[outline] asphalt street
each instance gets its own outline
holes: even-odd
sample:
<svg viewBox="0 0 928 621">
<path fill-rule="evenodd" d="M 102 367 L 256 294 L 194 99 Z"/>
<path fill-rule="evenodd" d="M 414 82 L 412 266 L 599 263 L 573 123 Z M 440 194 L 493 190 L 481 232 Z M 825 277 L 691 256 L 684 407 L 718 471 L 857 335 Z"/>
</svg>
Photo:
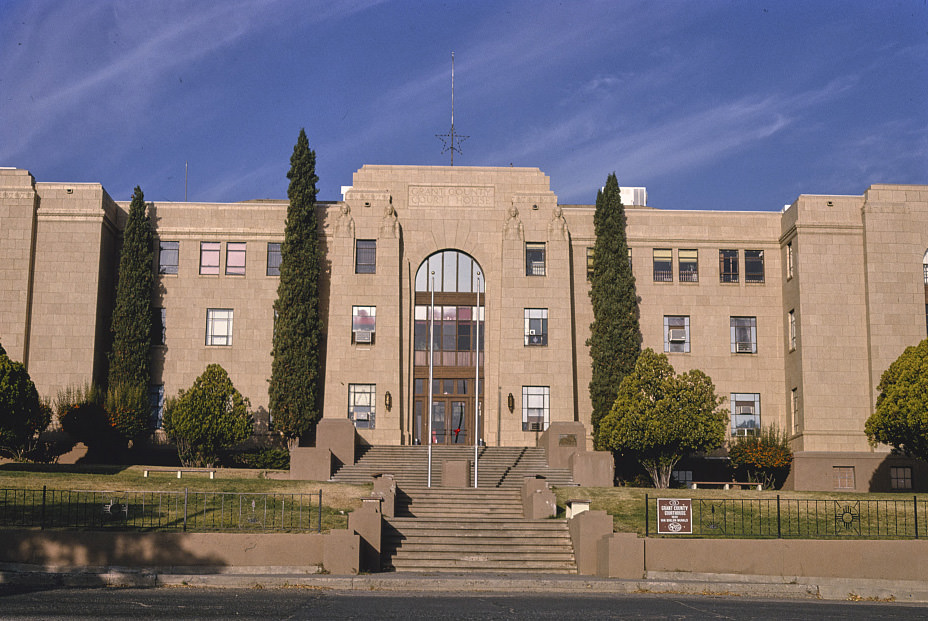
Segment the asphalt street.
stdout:
<svg viewBox="0 0 928 621">
<path fill-rule="evenodd" d="M 223 589 L 182 587 L 139 588 L 41 588 L 24 586 L 0 585 L 0 619 L 226 619 L 429 619 L 435 621 L 447 619 L 683 619 L 687 620 L 718 619 L 798 620 L 911 619 L 928 617 L 928 606 L 882 602 L 782 601 L 741 597 L 656 595 L 650 594 L 616 595 L 551 594 L 409 593 L 346 592 L 315 588 Z"/>
</svg>

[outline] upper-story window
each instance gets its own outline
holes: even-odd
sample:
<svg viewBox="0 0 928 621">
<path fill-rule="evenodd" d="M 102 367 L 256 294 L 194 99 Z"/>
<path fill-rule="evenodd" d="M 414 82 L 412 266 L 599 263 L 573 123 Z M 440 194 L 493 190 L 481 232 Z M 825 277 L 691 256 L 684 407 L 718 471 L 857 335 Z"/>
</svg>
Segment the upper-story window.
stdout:
<svg viewBox="0 0 928 621">
<path fill-rule="evenodd" d="M 267 270 L 266 272 L 268 276 L 280 276 L 281 254 L 281 243 L 267 243 Z"/>
<path fill-rule="evenodd" d="M 526 276 L 545 276 L 546 272 L 546 250 L 545 243 L 526 242 L 525 247 Z"/>
<path fill-rule="evenodd" d="M 788 312 L 789 346 L 789 351 L 793 351 L 797 348 L 798 336 L 797 322 L 795 310 L 791 310 Z"/>
<path fill-rule="evenodd" d="M 725 283 L 735 283 L 739 282 L 739 250 L 719 250 L 720 276 L 720 282 Z"/>
<path fill-rule="evenodd" d="M 791 241 L 786 244 L 786 262 L 787 280 L 791 279 L 794 274 L 794 253 L 793 242 Z M 926 267 L 926 283 L 928 283 L 928 267 Z"/>
<path fill-rule="evenodd" d="M 526 308 L 524 311 L 524 346 L 546 346 L 548 333 L 548 310 L 545 308 Z"/>
<path fill-rule="evenodd" d="M 690 329 L 689 316 L 664 316 L 664 352 L 690 353 Z"/>
<path fill-rule="evenodd" d="M 745 250 L 745 283 L 765 283 L 764 250 Z"/>
<path fill-rule="evenodd" d="M 594 268 L 594 247 L 586 247 L 586 268 L 587 280 L 592 280 Z"/>
<path fill-rule="evenodd" d="M 175 241 L 159 241 L 159 274 L 177 274 L 179 261 L 179 242 Z"/>
<path fill-rule="evenodd" d="M 352 306 L 352 342 L 359 344 L 373 344 L 375 340 L 376 330 L 376 306 Z"/>
<path fill-rule="evenodd" d="M 731 436 L 739 436 L 757 435 L 761 427 L 760 393 L 730 393 L 731 415 Z"/>
<path fill-rule="evenodd" d="M 209 308 L 207 312 L 206 346 L 232 346 L 233 314 L 233 309 L 217 309 Z"/>
<path fill-rule="evenodd" d="M 679 277 L 679 282 L 698 282 L 698 251 L 694 249 L 682 249 L 678 251 Z"/>
<path fill-rule="evenodd" d="M 221 242 L 201 242 L 200 247 L 200 269 L 199 273 L 202 275 L 218 275 L 220 272 L 220 264 Z"/>
<path fill-rule="evenodd" d="M 752 354 L 757 353 L 757 342 L 756 317 L 730 317 L 731 353 L 747 353 Z"/>
<path fill-rule="evenodd" d="M 416 274 L 415 287 L 415 292 L 458 293 L 472 293 L 478 291 L 482 294 L 485 290 L 485 280 L 480 266 L 470 255 L 456 250 L 443 250 L 432 254 L 420 264 Z"/>
<path fill-rule="evenodd" d="M 376 273 L 376 240 L 356 240 L 356 273 L 363 274 L 372 274 Z"/>
<path fill-rule="evenodd" d="M 653 278 L 654 282 L 673 282 L 673 277 L 672 254 L 672 249 L 661 249 L 655 248 L 653 251 Z"/>
<path fill-rule="evenodd" d="M 245 275 L 246 261 L 246 242 L 228 242 L 226 245 L 226 266 L 225 273 L 228 275 Z"/>
</svg>

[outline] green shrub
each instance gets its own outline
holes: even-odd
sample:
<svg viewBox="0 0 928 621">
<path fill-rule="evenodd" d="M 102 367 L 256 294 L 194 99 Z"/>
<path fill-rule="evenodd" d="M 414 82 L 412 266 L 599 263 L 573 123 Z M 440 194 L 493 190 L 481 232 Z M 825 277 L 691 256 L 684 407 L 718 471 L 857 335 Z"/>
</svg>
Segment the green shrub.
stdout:
<svg viewBox="0 0 928 621">
<path fill-rule="evenodd" d="M 131 441 L 149 429 L 150 409 L 146 387 L 141 385 L 131 385 L 124 382 L 110 386 L 106 394 L 105 408 L 109 425 L 126 441 Z"/>
<path fill-rule="evenodd" d="M 230 456 L 228 462 L 234 467 L 257 469 L 288 470 L 290 466 L 290 452 L 285 448 L 262 447 L 257 449 L 235 453 Z"/>
<path fill-rule="evenodd" d="M 774 425 L 762 427 L 759 434 L 754 436 L 741 436 L 733 440 L 729 446 L 728 453 L 735 476 L 746 476 L 748 481 L 762 483 L 765 488 L 780 488 L 789 473 L 793 456 L 787 435 Z"/>
<path fill-rule="evenodd" d="M 0 453 L 20 459 L 27 453 L 35 448 L 37 435 L 48 426 L 51 416 L 50 409 L 41 402 L 34 384 L 24 366 L 12 360 L 5 354 L 0 354 Z"/>
<path fill-rule="evenodd" d="M 84 443 L 88 449 L 86 461 L 93 463 L 119 463 L 122 459 L 122 454 L 126 446 L 126 440 L 112 427 L 106 407 L 106 393 L 99 387 L 93 384 L 82 387 L 68 387 L 58 393 L 55 407 L 62 429 L 69 434 L 74 441 Z"/>
<path fill-rule="evenodd" d="M 186 466 L 214 466 L 219 462 L 220 454 L 225 450 L 247 439 L 252 433 L 254 423 L 249 411 L 250 402 L 235 389 L 226 371 L 219 364 L 211 364 L 194 382 L 190 389 L 179 391 L 177 397 L 166 399 L 164 414 L 164 429 L 171 439 L 177 446 L 180 460 Z"/>
</svg>

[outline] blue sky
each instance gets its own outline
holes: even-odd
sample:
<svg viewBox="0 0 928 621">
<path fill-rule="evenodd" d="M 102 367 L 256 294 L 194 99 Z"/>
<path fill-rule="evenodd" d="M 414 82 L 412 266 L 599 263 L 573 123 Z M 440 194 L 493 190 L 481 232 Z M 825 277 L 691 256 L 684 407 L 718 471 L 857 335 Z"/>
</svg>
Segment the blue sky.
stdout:
<svg viewBox="0 0 928 621">
<path fill-rule="evenodd" d="M 184 200 L 184 162 L 189 162 L 189 200 L 224 201 L 285 197 L 290 154 L 302 126 L 316 152 L 320 200 L 335 200 L 363 164 L 447 165 L 449 158 L 436 136 L 450 129 L 450 54 L 455 51 L 455 129 L 467 138 L 454 165 L 533 166 L 548 174 L 561 203 L 591 203 L 607 175 L 615 170 L 622 185 L 648 187 L 651 206 L 674 209 L 778 210 L 801 194 L 860 194 L 872 183 L 928 183 L 928 4 L 927 0 L 834 1 L 562 1 L 381 2 L 365 0 L 79 1 L 0 0 L 0 165 L 27 168 L 41 181 L 101 182 L 116 200 L 128 200 L 136 184 L 150 200 Z"/>
</svg>

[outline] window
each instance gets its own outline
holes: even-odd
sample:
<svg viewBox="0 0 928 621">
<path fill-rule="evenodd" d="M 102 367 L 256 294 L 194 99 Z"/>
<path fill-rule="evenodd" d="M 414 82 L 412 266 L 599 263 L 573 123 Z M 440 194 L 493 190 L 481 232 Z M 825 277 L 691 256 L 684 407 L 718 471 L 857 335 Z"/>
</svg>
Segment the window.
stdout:
<svg viewBox="0 0 928 621">
<path fill-rule="evenodd" d="M 165 344 L 166 308 L 152 308 L 152 314 L 151 337 L 151 346 L 160 346 Z"/>
<path fill-rule="evenodd" d="M 689 320 L 689 316 L 664 316 L 664 352 L 690 353 L 690 341 Z"/>
<path fill-rule="evenodd" d="M 376 273 L 376 240 L 356 240 L 356 273 L 361 274 L 372 274 Z"/>
<path fill-rule="evenodd" d="M 792 423 L 793 433 L 795 434 L 801 432 L 800 406 L 798 388 L 793 388 L 791 391 L 791 401 Z"/>
<path fill-rule="evenodd" d="M 416 292 L 430 292 L 434 289 L 435 293 L 471 293 L 476 292 L 485 293 L 485 283 L 480 266 L 473 258 L 465 253 L 454 250 L 445 250 L 434 253 L 421 263 L 416 273 L 415 288 Z"/>
<path fill-rule="evenodd" d="M 149 385 L 149 392 L 150 418 L 149 424 L 151 429 L 161 429 L 163 425 L 164 399 L 164 384 L 160 385 Z"/>
<path fill-rule="evenodd" d="M 764 257 L 764 250 L 745 250 L 745 283 L 765 283 Z"/>
<path fill-rule="evenodd" d="M 672 481 L 679 487 L 689 488 L 693 480 L 693 470 L 672 470 L 671 477 Z"/>
<path fill-rule="evenodd" d="M 633 266 L 632 261 L 632 248 L 628 247 L 628 255 L 629 267 L 631 270 Z"/>
<path fill-rule="evenodd" d="M 545 431 L 549 423 L 549 386 L 523 386 L 522 391 L 522 429 L 529 432 L 536 431 Z"/>
<path fill-rule="evenodd" d="M 373 344 L 375 340 L 376 326 L 376 306 L 352 306 L 352 343 L 361 344 Z"/>
<path fill-rule="evenodd" d="M 912 490 L 912 467 L 890 467 L 891 485 L 891 489 L 896 490 Z"/>
<path fill-rule="evenodd" d="M 794 260 L 793 247 L 792 242 L 788 242 L 786 246 L 786 258 L 787 280 L 791 279 L 794 274 Z"/>
<path fill-rule="evenodd" d="M 679 273 L 679 282 L 698 282 L 698 251 L 694 249 L 682 249 L 678 251 Z"/>
<path fill-rule="evenodd" d="M 756 317 L 730 317 L 731 353 L 746 354 L 757 354 Z"/>
<path fill-rule="evenodd" d="M 356 428 L 361 429 L 375 429 L 375 423 L 376 384 L 349 384 L 349 410 L 348 414 L 349 420 L 353 421 Z"/>
<path fill-rule="evenodd" d="M 228 275 L 245 275 L 246 259 L 246 242 L 228 242 L 226 245 L 226 268 L 225 273 Z"/>
<path fill-rule="evenodd" d="M 788 314 L 789 334 L 789 351 L 794 351 L 797 346 L 797 326 L 795 312 L 794 310 L 790 310 Z"/>
<path fill-rule="evenodd" d="M 543 276 L 546 274 L 545 255 L 545 243 L 539 243 L 525 242 L 526 276 Z"/>
<path fill-rule="evenodd" d="M 730 393 L 731 413 L 731 436 L 747 436 L 758 435 L 760 428 L 760 393 Z"/>
<path fill-rule="evenodd" d="M 587 280 L 592 280 L 594 267 L 594 247 L 586 247 L 586 268 Z"/>
<path fill-rule="evenodd" d="M 206 345 L 211 346 L 232 346 L 233 313 L 233 309 L 207 309 L 207 322 Z"/>
<path fill-rule="evenodd" d="M 280 276 L 281 252 L 281 243 L 267 243 L 267 263 L 266 274 L 269 276 Z"/>
<path fill-rule="evenodd" d="M 179 242 L 173 241 L 161 241 L 159 244 L 159 274 L 178 274 L 179 252 Z"/>
<path fill-rule="evenodd" d="M 538 309 L 526 308 L 524 311 L 524 346 L 547 346 L 548 319 L 548 309 Z"/>
<path fill-rule="evenodd" d="M 852 466 L 834 466 L 833 471 L 834 489 L 845 490 L 852 490 L 856 489 L 855 478 L 855 468 Z"/>
<path fill-rule="evenodd" d="M 720 282 L 725 283 L 735 283 L 739 282 L 739 265 L 738 250 L 719 250 L 720 272 Z"/>
<path fill-rule="evenodd" d="M 654 282 L 673 282 L 672 253 L 672 249 L 653 249 L 653 278 Z"/>
<path fill-rule="evenodd" d="M 201 242 L 200 247 L 200 269 L 199 273 L 202 275 L 219 275 L 220 261 L 221 242 Z"/>
<path fill-rule="evenodd" d="M 429 366 L 429 335 L 430 323 L 433 323 L 433 346 L 434 366 L 447 366 L 473 367 L 476 361 L 475 356 L 478 311 L 476 307 L 447 305 L 433 307 L 434 319 L 429 316 L 429 305 L 416 305 L 414 312 L 414 366 Z M 482 365 L 485 345 L 485 320 L 484 307 L 479 307 L 479 344 Z"/>
</svg>

